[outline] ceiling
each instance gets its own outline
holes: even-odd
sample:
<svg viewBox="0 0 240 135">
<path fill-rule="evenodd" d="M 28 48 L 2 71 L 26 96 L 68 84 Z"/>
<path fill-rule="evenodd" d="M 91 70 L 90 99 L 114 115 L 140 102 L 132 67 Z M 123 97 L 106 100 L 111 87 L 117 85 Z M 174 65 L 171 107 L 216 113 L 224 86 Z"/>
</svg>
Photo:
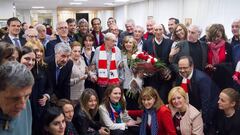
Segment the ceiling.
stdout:
<svg viewBox="0 0 240 135">
<path fill-rule="evenodd" d="M 129 0 L 126 2 L 119 2 L 125 0 L 14 0 L 14 2 L 17 10 L 18 9 L 32 9 L 33 6 L 42 7 L 47 10 L 48 9 L 55 9 L 58 7 L 69 7 L 67 8 L 76 7 L 114 7 L 122 5 L 129 3 L 133 3 L 141 1 L 145 1 L 143 0 Z M 79 5 L 73 5 L 69 4 L 72 2 L 77 3 L 83 3 Z M 108 3 L 108 5 L 107 5 L 103 3 Z"/>
</svg>

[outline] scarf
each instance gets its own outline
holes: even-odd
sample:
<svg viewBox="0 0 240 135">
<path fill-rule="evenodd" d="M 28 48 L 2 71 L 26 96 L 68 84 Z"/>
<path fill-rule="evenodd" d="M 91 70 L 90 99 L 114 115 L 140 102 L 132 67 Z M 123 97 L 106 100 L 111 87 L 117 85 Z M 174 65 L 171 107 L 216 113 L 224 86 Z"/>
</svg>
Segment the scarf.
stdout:
<svg viewBox="0 0 240 135">
<path fill-rule="evenodd" d="M 120 103 L 119 102 L 117 103 L 113 104 L 115 103 L 111 103 L 111 107 L 112 107 L 110 114 L 111 120 L 116 122 L 117 123 L 122 123 L 120 115 L 122 111 L 122 107 Z"/>
<path fill-rule="evenodd" d="M 209 59 L 209 62 L 213 65 L 221 63 L 220 62 L 220 58 L 221 54 L 219 54 L 220 49 L 224 46 L 225 46 L 225 42 L 226 41 L 222 40 L 220 42 L 216 44 L 217 43 L 212 42 L 207 46 L 209 46 L 209 50 L 211 54 L 212 52 L 212 58 Z"/>
<path fill-rule="evenodd" d="M 157 135 L 158 133 L 158 126 L 157 117 L 156 110 L 152 108 L 153 109 L 146 110 L 145 108 L 142 118 L 142 122 L 140 126 L 140 135 L 147 135 L 146 132 L 148 117 L 149 113 L 151 116 L 151 128 L 150 126 L 151 131 L 151 135 Z"/>
<path fill-rule="evenodd" d="M 101 86 L 113 85 L 117 85 L 119 84 L 118 73 L 116 64 L 116 51 L 114 46 L 111 51 L 112 51 L 111 59 L 110 63 L 110 67 L 109 72 L 107 68 L 108 63 L 107 58 L 107 53 L 105 49 L 105 45 L 104 44 L 100 46 L 99 58 L 98 63 L 98 76 L 97 83 Z"/>
</svg>

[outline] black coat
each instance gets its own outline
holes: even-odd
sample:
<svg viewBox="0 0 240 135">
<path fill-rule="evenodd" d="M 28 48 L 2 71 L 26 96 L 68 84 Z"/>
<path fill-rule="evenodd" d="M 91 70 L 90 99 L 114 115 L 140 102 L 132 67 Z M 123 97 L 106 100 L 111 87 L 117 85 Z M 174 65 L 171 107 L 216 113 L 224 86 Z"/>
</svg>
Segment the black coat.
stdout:
<svg viewBox="0 0 240 135">
<path fill-rule="evenodd" d="M 55 58 L 56 57 L 52 56 L 48 58 L 47 57 L 46 61 L 48 65 L 48 74 L 50 75 L 49 78 L 51 82 L 53 85 L 53 94 L 55 94 L 58 99 L 67 98 L 65 99 L 70 99 L 70 81 L 71 75 L 73 64 L 74 63 L 70 60 L 68 61 L 66 65 L 62 67 L 57 81 L 56 80 L 56 67 Z"/>
<path fill-rule="evenodd" d="M 60 36 L 56 36 L 56 39 L 54 40 L 49 41 L 46 46 L 45 55 L 45 57 L 47 57 L 51 56 L 55 54 L 54 49 L 56 44 L 61 42 L 61 41 L 59 37 Z"/>
<path fill-rule="evenodd" d="M 15 45 L 14 44 L 8 35 L 7 33 L 2 40 L 2 41 L 6 41 L 5 42 Z M 23 46 L 24 46 L 26 42 L 26 39 L 21 37 L 19 37 L 19 39 L 22 47 Z"/>
<path fill-rule="evenodd" d="M 85 113 L 85 112 L 82 111 L 80 105 L 77 105 L 75 108 L 73 121 L 74 127 L 76 128 L 79 135 L 99 135 L 99 132 L 98 131 L 101 127 L 101 125 L 97 122 L 93 120 L 89 119 Z M 90 131 L 89 130 L 90 128 L 94 130 Z"/>
</svg>

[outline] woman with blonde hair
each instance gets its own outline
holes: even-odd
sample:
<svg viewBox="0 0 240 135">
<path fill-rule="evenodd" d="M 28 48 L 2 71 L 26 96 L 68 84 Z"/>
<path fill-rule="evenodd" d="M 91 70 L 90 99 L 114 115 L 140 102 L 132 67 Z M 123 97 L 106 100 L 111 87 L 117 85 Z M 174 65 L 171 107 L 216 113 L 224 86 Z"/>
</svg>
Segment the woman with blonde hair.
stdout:
<svg viewBox="0 0 240 135">
<path fill-rule="evenodd" d="M 175 87 L 171 89 L 168 96 L 169 107 L 171 111 L 175 128 L 177 133 L 177 135 L 204 135 L 203 130 L 203 122 L 201 114 L 197 109 L 188 103 L 188 98 L 186 93 L 182 87 Z"/>
<path fill-rule="evenodd" d="M 47 101 L 50 99 L 50 95 L 53 90 L 52 89 L 52 85 L 49 79 L 50 74 L 48 73 L 48 69 L 47 65 L 44 61 L 44 48 L 42 44 L 39 40 L 30 40 L 24 45 L 27 47 L 28 47 L 32 48 L 36 55 L 36 62 L 34 66 L 31 70 L 35 80 L 34 84 L 30 98 L 32 110 L 33 120 L 33 134 L 39 135 L 37 134 L 41 133 L 39 131 L 39 126 L 42 124 L 38 121 L 41 121 L 41 117 L 43 113 L 46 108 Z"/>
<path fill-rule="evenodd" d="M 138 105 L 137 101 L 139 94 L 140 91 L 142 87 L 142 85 L 138 87 L 140 89 L 131 89 L 130 86 L 132 82 L 133 79 L 135 79 L 135 83 L 137 79 L 140 80 L 142 83 L 142 80 L 137 73 L 135 75 L 134 73 L 131 66 L 131 58 L 133 54 L 137 52 L 137 43 L 133 36 L 125 36 L 124 40 L 123 38 L 122 55 L 122 62 L 123 62 L 122 74 L 121 79 L 123 84 L 123 88 L 126 96 L 126 102 L 132 104 L 127 104 L 127 110 L 129 109 L 133 110 L 138 109 Z"/>
</svg>

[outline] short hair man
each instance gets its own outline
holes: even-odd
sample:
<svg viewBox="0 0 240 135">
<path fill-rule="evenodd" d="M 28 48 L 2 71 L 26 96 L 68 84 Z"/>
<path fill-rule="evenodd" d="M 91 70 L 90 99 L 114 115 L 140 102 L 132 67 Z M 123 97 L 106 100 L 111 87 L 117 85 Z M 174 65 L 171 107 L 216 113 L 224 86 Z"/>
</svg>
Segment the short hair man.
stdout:
<svg viewBox="0 0 240 135">
<path fill-rule="evenodd" d="M 93 34 L 95 39 L 94 46 L 95 48 L 103 44 L 104 42 L 104 36 L 102 32 L 101 33 L 102 25 L 101 27 L 101 22 L 100 18 L 94 18 L 91 20 L 91 24 L 93 28 L 92 34 Z"/>
<path fill-rule="evenodd" d="M 231 39 L 229 39 L 230 44 L 233 46 L 240 44 L 240 41 L 239 37 L 240 39 L 239 35 L 240 36 L 239 32 L 240 26 L 240 19 L 236 20 L 235 19 L 232 23 L 231 28 L 233 36 Z"/>
<path fill-rule="evenodd" d="M 148 19 L 146 23 L 147 32 L 145 33 L 143 37 L 144 37 L 144 40 L 150 40 L 154 37 L 153 32 L 154 32 L 153 27 L 156 23 L 155 22 L 153 19 Z"/>
<path fill-rule="evenodd" d="M 194 64 L 192 58 L 189 56 L 181 56 L 178 62 L 179 75 L 176 81 L 177 86 L 182 86 L 184 89 L 188 94 L 189 99 L 189 103 L 202 112 L 203 122 L 204 122 L 204 126 L 205 134 L 208 129 L 211 123 L 214 113 L 215 112 L 219 93 L 220 92 L 218 87 L 217 86 L 211 79 L 208 75 L 203 72 L 199 70 L 194 68 Z"/>
<path fill-rule="evenodd" d="M 73 42 L 77 40 L 76 31 L 77 29 L 76 24 L 76 20 L 73 18 L 68 18 L 66 21 L 68 25 L 68 36 L 72 43 Z"/>
<path fill-rule="evenodd" d="M 19 36 L 20 31 L 21 27 L 21 22 L 18 18 L 14 17 L 10 18 L 7 21 L 8 34 L 4 36 L 6 37 L 3 38 L 3 41 L 10 43 L 14 45 L 20 49 L 21 47 L 25 45 L 26 41 L 25 39 Z"/>
<path fill-rule="evenodd" d="M 124 39 L 125 36 L 133 36 L 134 29 L 135 27 L 135 23 L 133 19 L 128 19 L 125 24 L 126 31 L 124 31 L 120 34 L 120 38 L 123 39 Z"/>
<path fill-rule="evenodd" d="M 112 17 L 109 17 L 107 21 L 107 23 L 108 29 L 107 29 L 101 32 L 105 34 L 111 31 L 110 30 L 111 25 L 117 24 L 116 23 L 116 19 Z"/>
<path fill-rule="evenodd" d="M 143 44 L 144 40 L 143 42 L 144 28 L 141 26 L 137 25 L 136 27 L 135 25 L 133 36 L 136 41 L 137 41 L 137 48 L 138 52 L 142 52 L 143 46 Z"/>
<path fill-rule="evenodd" d="M 71 40 L 69 39 L 68 34 L 68 26 L 67 22 L 58 22 L 57 24 L 57 28 L 56 28 L 58 35 L 56 39 L 51 41 L 47 43 L 46 47 L 45 56 L 47 57 L 53 55 L 54 55 L 54 48 L 56 44 L 62 42 L 66 44 L 66 45 L 70 45 Z"/>
<path fill-rule="evenodd" d="M 46 48 L 46 46 L 48 42 L 49 42 L 51 38 L 50 35 L 47 35 L 46 26 L 45 26 L 42 24 L 37 24 L 35 27 L 36 31 L 37 29 L 38 34 L 38 38 L 44 46 L 45 50 Z"/>
<path fill-rule="evenodd" d="M 97 80 L 98 87 L 97 89 L 97 93 L 101 102 L 102 97 L 103 99 L 105 88 L 109 85 L 119 85 L 120 83 L 120 81 L 118 77 L 118 71 L 119 65 L 121 61 L 121 52 L 119 48 L 115 46 L 116 35 L 115 37 L 115 35 L 111 33 L 107 33 L 104 38 L 104 44 L 103 44 L 97 48 L 96 48 L 92 63 L 95 65 L 97 72 L 98 77 Z"/>
<path fill-rule="evenodd" d="M 177 24 L 179 24 L 179 19 L 175 18 L 169 18 L 168 23 L 169 34 L 166 36 L 169 37 L 171 40 L 172 34 Z"/>
<path fill-rule="evenodd" d="M 32 85 L 33 87 L 34 80 L 33 76 L 30 70 L 24 65 L 17 62 L 7 62 L 0 66 L 0 81 L 1 79 L 0 89 L 0 134 L 9 135 L 17 134 L 22 135 L 31 135 L 32 123 L 32 117 L 31 106 L 29 101 L 29 97 L 32 91 Z"/>
<path fill-rule="evenodd" d="M 50 76 L 50 80 L 53 85 L 53 93 L 57 98 L 58 99 L 67 98 L 65 99 L 70 99 L 70 80 L 73 63 L 70 59 L 71 50 L 70 46 L 66 44 L 61 42 L 61 43 L 56 44 L 54 49 L 55 53 L 56 54 L 52 56 L 47 58 L 46 61 L 48 65 L 48 71 Z"/>
</svg>

